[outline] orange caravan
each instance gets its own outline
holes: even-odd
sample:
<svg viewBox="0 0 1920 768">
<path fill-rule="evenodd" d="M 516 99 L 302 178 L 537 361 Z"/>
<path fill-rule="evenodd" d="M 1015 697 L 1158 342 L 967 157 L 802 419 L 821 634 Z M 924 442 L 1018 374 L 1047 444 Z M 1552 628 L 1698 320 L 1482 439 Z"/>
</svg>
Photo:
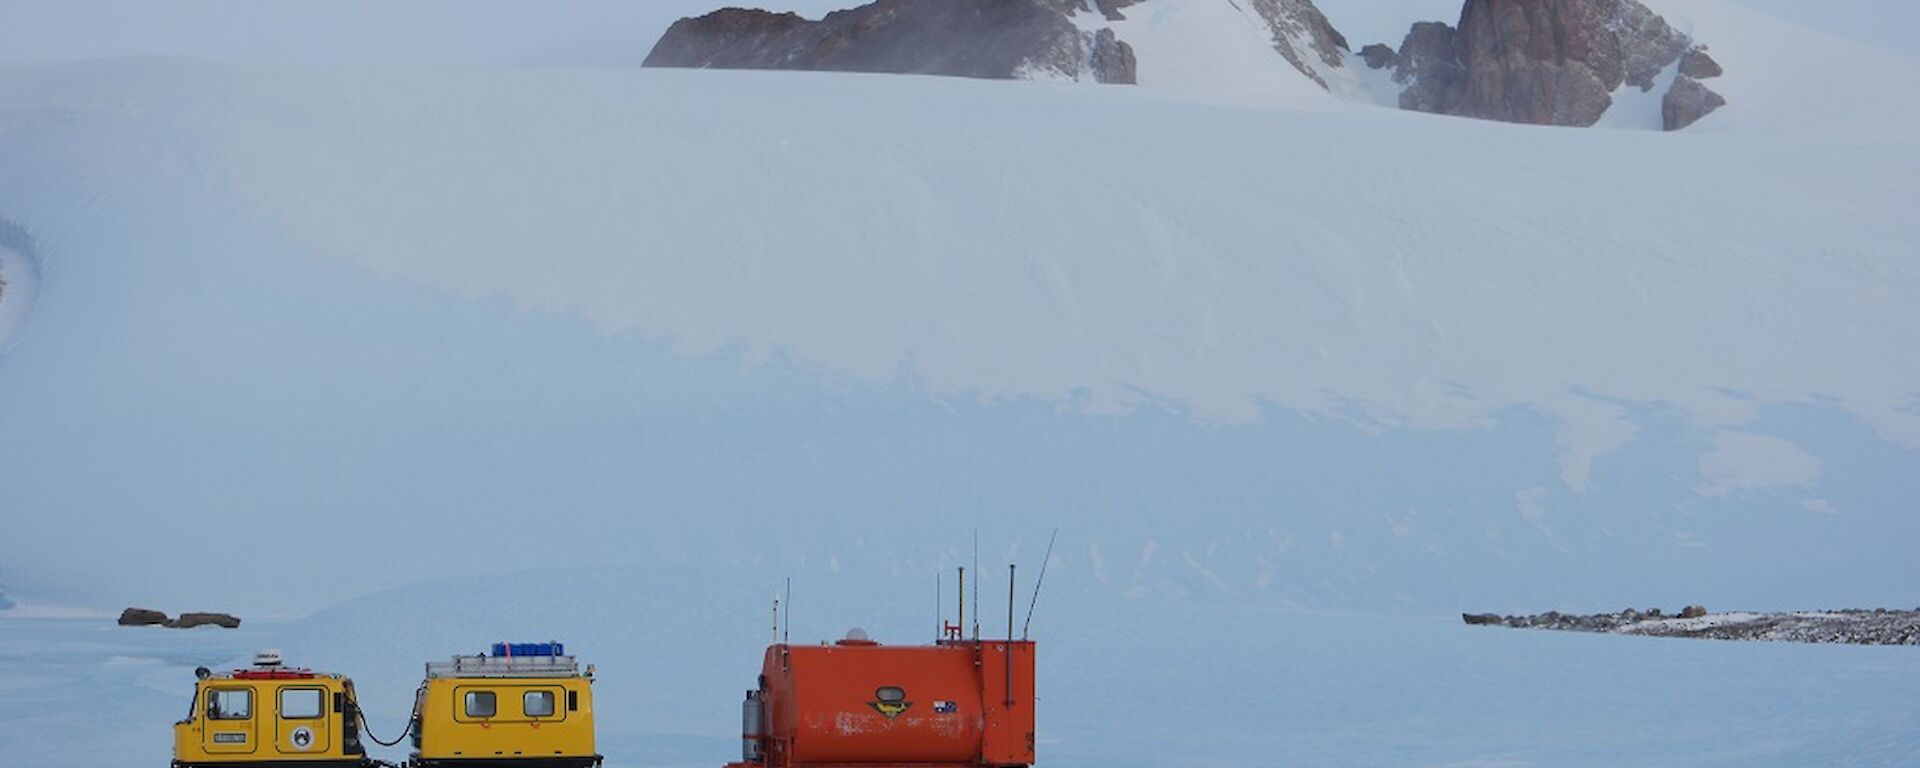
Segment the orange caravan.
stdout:
<svg viewBox="0 0 1920 768">
<path fill-rule="evenodd" d="M 835 643 L 815 646 L 777 643 L 767 648 L 757 689 L 748 691 L 743 705 L 743 760 L 726 768 L 1011 768 L 1035 763 L 1035 643 L 1027 640 L 961 638 L 960 627 L 946 624 L 943 638 L 931 645 L 895 646 L 879 644 L 857 628 Z"/>
</svg>

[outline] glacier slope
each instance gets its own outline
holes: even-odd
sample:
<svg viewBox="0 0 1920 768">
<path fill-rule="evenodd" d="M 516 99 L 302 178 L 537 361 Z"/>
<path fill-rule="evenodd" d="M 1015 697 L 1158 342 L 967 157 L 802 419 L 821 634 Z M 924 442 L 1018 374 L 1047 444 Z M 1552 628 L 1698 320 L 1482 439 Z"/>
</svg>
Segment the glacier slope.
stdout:
<svg viewBox="0 0 1920 768">
<path fill-rule="evenodd" d="M 1689 597 L 1764 609 L 1907 600 L 1913 567 L 1896 543 L 1912 539 L 1915 358 L 1899 353 L 1916 320 L 1911 138 L 1853 134 L 1820 139 L 1731 128 L 1714 136 L 1544 130 L 1327 104 L 1303 110 L 1221 105 L 1154 90 L 822 74 L 554 70 L 317 72 L 137 58 L 0 73 L 0 212 L 40 242 L 43 282 L 32 333 L 0 360 L 0 473 L 23 516 L 0 552 L 13 571 L 100 594 L 196 594 L 294 613 L 379 586 L 565 553 L 611 562 L 699 559 L 831 569 L 925 566 L 907 543 L 1045 519 L 1098 529 L 1080 557 L 1106 557 L 1119 591 L 1235 591 L 1304 606 L 1588 608 Z M 347 538 L 345 552 L 294 554 L 271 584 L 208 583 L 172 568 L 168 548 L 234 530 Z M 496 528 L 531 515 L 589 540 L 501 540 Z M 472 548 L 474 563 L 407 556 L 427 536 Z M 91 543 L 77 554 L 38 545 L 77 536 Z"/>
</svg>

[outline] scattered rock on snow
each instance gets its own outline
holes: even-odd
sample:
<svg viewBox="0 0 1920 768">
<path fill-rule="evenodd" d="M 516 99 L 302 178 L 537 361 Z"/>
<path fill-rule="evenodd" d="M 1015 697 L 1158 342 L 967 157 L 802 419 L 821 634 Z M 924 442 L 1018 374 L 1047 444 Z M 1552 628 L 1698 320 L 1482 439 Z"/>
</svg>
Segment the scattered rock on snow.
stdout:
<svg viewBox="0 0 1920 768">
<path fill-rule="evenodd" d="M 1249 5 L 1266 23 L 1272 48 L 1300 72 L 1325 89 L 1329 86 L 1322 72 L 1345 68 L 1350 45 L 1312 0 L 1248 0 Z"/>
<path fill-rule="evenodd" d="M 1682 610 L 1680 614 L 1680 618 L 1689 619 L 1701 618 L 1707 616 L 1708 612 L 1703 606 L 1697 605 L 1689 605 Z"/>
<path fill-rule="evenodd" d="M 1496 614 L 1464 614 L 1463 612 L 1462 616 L 1465 623 L 1469 625 L 1495 625 L 1500 623 L 1503 618 Z"/>
</svg>

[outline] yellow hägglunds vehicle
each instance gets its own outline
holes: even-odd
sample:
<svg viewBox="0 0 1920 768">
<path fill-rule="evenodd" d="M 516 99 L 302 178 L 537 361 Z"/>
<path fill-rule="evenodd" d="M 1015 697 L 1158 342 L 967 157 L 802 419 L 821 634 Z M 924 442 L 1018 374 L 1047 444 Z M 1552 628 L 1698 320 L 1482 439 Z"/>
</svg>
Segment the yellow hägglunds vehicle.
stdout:
<svg viewBox="0 0 1920 768">
<path fill-rule="evenodd" d="M 283 667 L 279 651 L 268 650 L 257 654 L 253 668 L 216 674 L 203 667 L 196 671 L 199 680 L 188 718 L 174 725 L 173 768 L 365 768 L 371 765 L 361 744 L 357 706 L 352 681 L 341 676 Z"/>
<path fill-rule="evenodd" d="M 573 656 L 565 656 L 563 644 L 554 642 L 523 644 L 495 643 L 491 655 L 455 655 L 450 662 L 429 662 L 416 702 L 412 728 L 415 750 L 410 764 L 419 768 L 584 768 L 601 765 L 602 757 L 596 751 L 590 664 L 583 673 Z"/>
</svg>

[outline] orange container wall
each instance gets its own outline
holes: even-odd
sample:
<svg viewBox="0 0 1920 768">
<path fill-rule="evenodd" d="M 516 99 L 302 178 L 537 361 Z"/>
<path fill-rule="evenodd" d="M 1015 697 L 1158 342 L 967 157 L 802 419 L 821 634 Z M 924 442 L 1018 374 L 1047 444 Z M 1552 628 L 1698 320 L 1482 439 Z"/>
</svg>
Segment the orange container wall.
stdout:
<svg viewBox="0 0 1920 768">
<path fill-rule="evenodd" d="M 987 718 L 980 762 L 989 765 L 1031 765 L 1035 760 L 1034 738 L 1035 731 L 1034 694 L 1035 644 L 1027 641 L 981 641 L 982 675 Z M 1009 663 L 1012 667 L 1012 690 L 1007 689 Z"/>
<path fill-rule="evenodd" d="M 1033 762 L 1033 643 L 1012 643 L 1013 703 L 1007 704 L 1007 642 L 984 641 L 897 647 L 868 644 L 770 647 L 763 665 L 768 728 L 767 757 L 769 766 L 934 764 L 945 765 L 1025 765 Z"/>
</svg>

